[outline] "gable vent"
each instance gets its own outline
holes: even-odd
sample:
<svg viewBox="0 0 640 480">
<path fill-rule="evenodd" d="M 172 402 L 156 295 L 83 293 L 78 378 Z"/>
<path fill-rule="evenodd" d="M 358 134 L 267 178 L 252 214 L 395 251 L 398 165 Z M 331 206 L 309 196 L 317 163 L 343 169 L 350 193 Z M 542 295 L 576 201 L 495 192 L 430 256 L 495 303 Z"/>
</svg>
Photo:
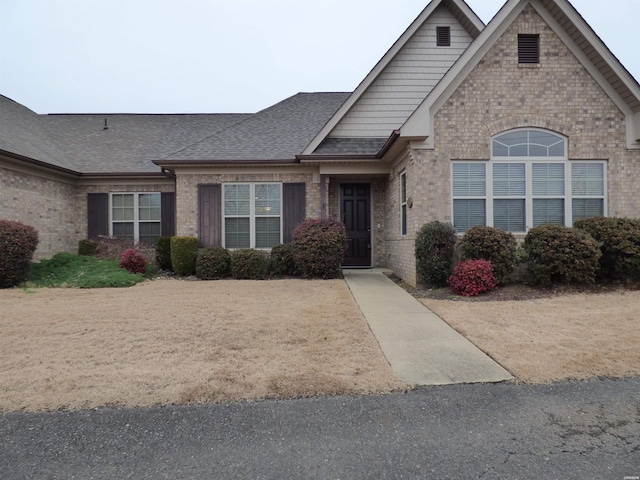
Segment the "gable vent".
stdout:
<svg viewBox="0 0 640 480">
<path fill-rule="evenodd" d="M 438 26 L 436 28 L 437 46 L 450 46 L 450 26 Z"/>
<path fill-rule="evenodd" d="M 539 39 L 539 35 L 535 34 L 518 34 L 518 64 L 540 64 Z"/>
</svg>

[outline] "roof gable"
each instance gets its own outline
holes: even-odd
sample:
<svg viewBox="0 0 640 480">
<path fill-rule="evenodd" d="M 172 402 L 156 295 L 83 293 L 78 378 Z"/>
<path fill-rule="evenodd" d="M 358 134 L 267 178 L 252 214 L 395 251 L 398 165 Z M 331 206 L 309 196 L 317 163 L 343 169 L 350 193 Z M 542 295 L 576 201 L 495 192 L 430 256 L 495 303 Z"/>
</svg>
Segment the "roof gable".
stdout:
<svg viewBox="0 0 640 480">
<path fill-rule="evenodd" d="M 627 117 L 628 147 L 634 147 L 633 142 L 640 138 L 640 87 L 637 82 L 620 63 L 567 0 L 509 0 L 427 97 L 401 128 L 401 136 L 407 139 L 424 140 L 422 147 L 433 148 L 433 121 L 436 113 L 461 84 L 527 5 L 531 5 L 552 30 L 557 35 Z"/>
<path fill-rule="evenodd" d="M 450 67 L 473 38 L 477 36 L 485 26 L 463 0 L 432 0 L 365 78 L 347 100 L 305 149 L 304 154 L 312 154 L 327 137 L 388 137 L 393 129 L 399 127 Z M 437 21 L 456 26 L 456 39 L 465 36 L 469 38 L 459 42 L 458 46 L 449 51 L 450 57 L 443 62 L 435 61 L 424 54 L 425 39 L 435 45 L 435 25 Z M 397 68 L 402 68 L 402 64 L 419 63 L 417 71 L 398 76 Z M 403 88 L 403 81 L 413 84 L 405 98 L 398 98 L 397 90 Z M 369 126 L 362 129 L 362 119 L 369 117 Z M 385 99 L 385 92 L 394 92 L 392 98 Z"/>
</svg>

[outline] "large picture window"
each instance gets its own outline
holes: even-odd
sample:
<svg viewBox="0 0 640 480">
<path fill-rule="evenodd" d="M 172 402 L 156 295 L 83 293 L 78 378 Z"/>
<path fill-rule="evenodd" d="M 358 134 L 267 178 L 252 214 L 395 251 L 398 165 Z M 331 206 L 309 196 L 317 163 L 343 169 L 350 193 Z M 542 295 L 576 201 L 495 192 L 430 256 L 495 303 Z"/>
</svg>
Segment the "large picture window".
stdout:
<svg viewBox="0 0 640 480">
<path fill-rule="evenodd" d="M 151 244 L 161 235 L 161 193 L 110 193 L 110 235 L 114 237 Z"/>
<path fill-rule="evenodd" d="M 464 232 L 475 225 L 487 225 L 516 233 L 524 233 L 530 228 L 545 224 L 570 225 L 577 219 L 605 215 L 605 161 L 571 161 L 567 160 L 566 139 L 548 131 L 528 129 L 512 131 L 495 137 L 492 141 L 492 159 L 488 162 L 469 162 L 453 161 L 452 166 L 452 193 L 454 226 L 458 232 Z"/>
<path fill-rule="evenodd" d="M 244 248 L 251 248 L 268 249 L 281 242 L 282 234 L 281 209 L 282 199 L 282 185 L 278 183 L 240 183 L 223 185 L 223 212 L 224 216 L 223 229 L 224 246 L 231 249 Z"/>
</svg>

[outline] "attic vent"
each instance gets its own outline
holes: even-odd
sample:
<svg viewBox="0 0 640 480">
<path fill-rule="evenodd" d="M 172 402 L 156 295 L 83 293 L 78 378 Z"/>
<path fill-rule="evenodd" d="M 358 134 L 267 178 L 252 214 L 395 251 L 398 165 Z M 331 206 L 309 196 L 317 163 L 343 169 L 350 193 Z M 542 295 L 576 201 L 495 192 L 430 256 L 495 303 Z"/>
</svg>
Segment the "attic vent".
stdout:
<svg viewBox="0 0 640 480">
<path fill-rule="evenodd" d="M 518 34 L 518 64 L 540 64 L 539 39 L 539 35 L 535 34 Z"/>
<path fill-rule="evenodd" d="M 437 26 L 436 28 L 437 46 L 450 46 L 450 26 Z"/>
</svg>

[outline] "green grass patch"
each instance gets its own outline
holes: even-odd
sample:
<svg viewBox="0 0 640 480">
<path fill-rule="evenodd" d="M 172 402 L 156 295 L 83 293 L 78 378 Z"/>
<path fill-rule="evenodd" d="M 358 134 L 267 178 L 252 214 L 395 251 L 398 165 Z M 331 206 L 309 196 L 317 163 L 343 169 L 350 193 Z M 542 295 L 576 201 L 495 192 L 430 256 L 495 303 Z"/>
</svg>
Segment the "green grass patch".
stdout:
<svg viewBox="0 0 640 480">
<path fill-rule="evenodd" d="M 50 259 L 36 263 L 32 262 L 27 282 L 27 287 L 54 287 L 89 288 L 129 287 L 145 280 L 145 275 L 132 273 L 119 267 L 118 261 L 112 260 L 99 260 L 92 257 L 66 253 L 59 253 Z"/>
</svg>

